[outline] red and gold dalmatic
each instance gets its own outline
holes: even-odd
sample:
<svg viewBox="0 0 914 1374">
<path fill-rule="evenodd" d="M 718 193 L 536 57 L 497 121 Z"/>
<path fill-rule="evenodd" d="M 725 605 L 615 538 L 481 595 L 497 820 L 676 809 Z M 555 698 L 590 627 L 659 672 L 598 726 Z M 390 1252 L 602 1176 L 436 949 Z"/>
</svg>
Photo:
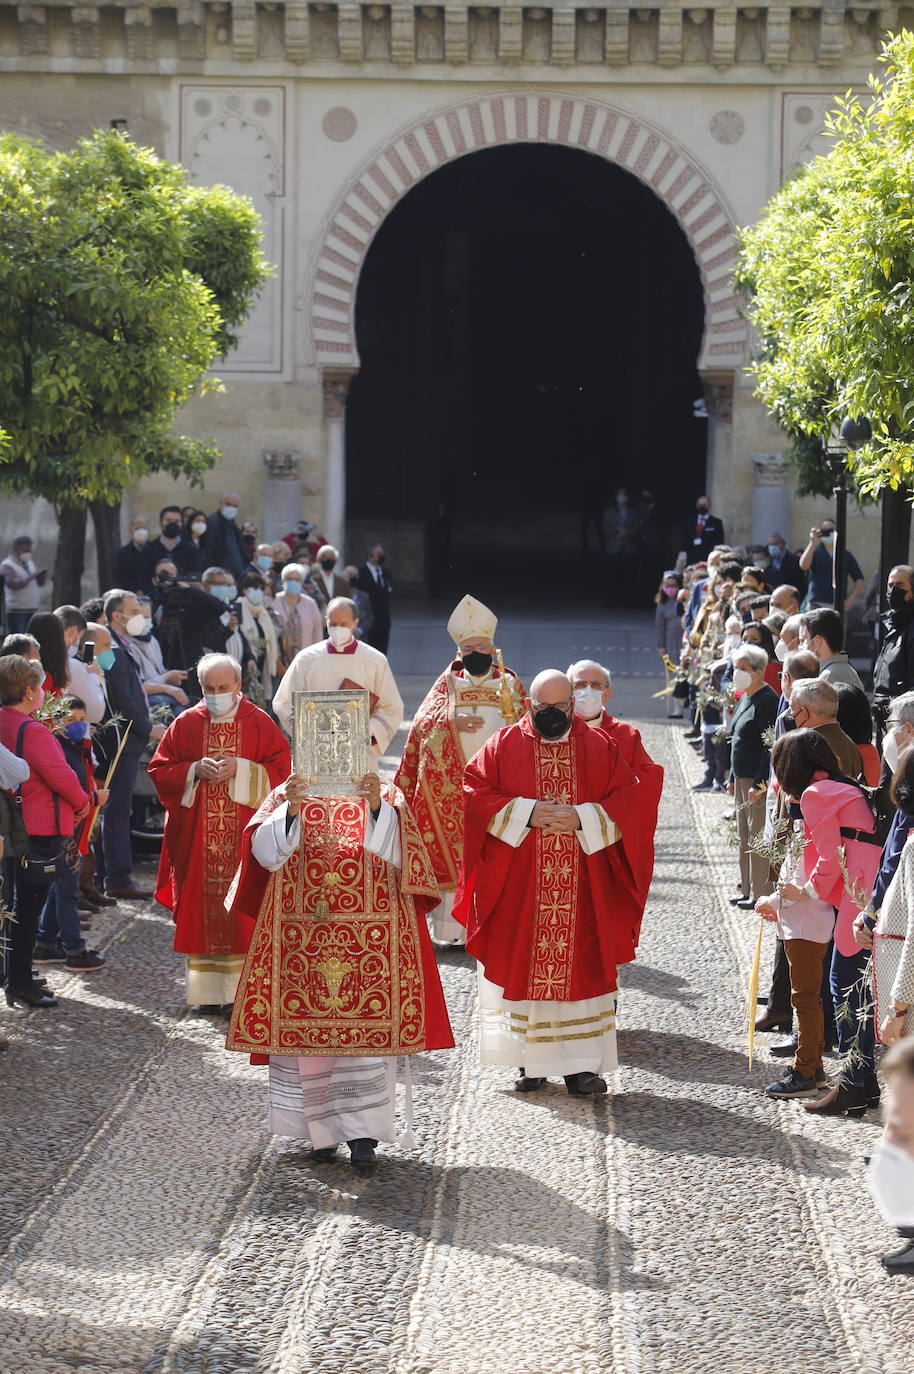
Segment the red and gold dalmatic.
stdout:
<svg viewBox="0 0 914 1374">
<path fill-rule="evenodd" d="M 267 874 L 250 853 L 253 831 L 286 799 L 281 788 L 272 794 L 247 826 L 238 878 L 229 900 L 234 917 L 256 923 L 240 979 L 227 1039 L 227 1048 L 251 1053 L 257 1061 L 268 1055 L 395 1055 L 454 1046 L 445 1003 L 424 916 L 437 903 L 437 885 L 416 824 L 398 789 L 384 787 L 383 797 L 398 810 L 402 858 L 400 869 L 363 848 L 368 802 L 356 797 L 312 798 L 301 805 L 301 838 L 297 849 L 278 872 Z"/>
<path fill-rule="evenodd" d="M 244 954 L 251 928 L 225 911 L 225 897 L 237 867 L 243 829 L 270 790 L 286 779 L 291 769 L 290 745 L 281 730 L 264 711 L 242 698 L 231 718 L 213 718 L 203 701 L 174 718 L 149 764 L 149 772 L 167 814 L 155 898 L 173 912 L 176 927 L 174 949 L 189 956 L 226 956 Z M 198 783 L 192 806 L 186 806 L 189 767 L 200 758 L 222 755 L 243 761 L 236 777 L 221 783 Z"/>
<path fill-rule="evenodd" d="M 503 990 L 506 1001 L 580 1001 L 610 994 L 617 989 L 617 966 L 633 959 L 642 910 L 637 879 L 640 842 L 639 783 L 607 736 L 575 718 L 569 737 L 559 743 L 544 741 L 526 716 L 517 725 L 500 732 L 468 763 L 465 776 L 466 832 L 463 877 L 453 915 L 467 927 L 467 950 L 479 961 L 489 982 Z M 596 803 L 609 820 L 622 832 L 619 841 L 593 854 L 585 854 L 575 834 L 549 834 L 536 827 L 518 848 L 503 842 L 487 828 L 503 810 L 499 824 L 509 825 L 511 803 L 514 798 Z"/>
<path fill-rule="evenodd" d="M 440 894 L 455 892 L 463 851 L 463 778 L 466 762 L 506 720 L 500 713 L 500 698 L 507 682 L 514 703 L 515 719 L 526 709 L 526 694 L 522 681 L 508 668 L 503 679 L 497 666 L 481 681 L 469 678 L 458 659 L 438 677 L 415 714 L 396 779 L 416 817 L 429 854 Z M 458 711 L 483 715 L 483 726 L 480 732 L 461 734 L 454 721 Z"/>
</svg>

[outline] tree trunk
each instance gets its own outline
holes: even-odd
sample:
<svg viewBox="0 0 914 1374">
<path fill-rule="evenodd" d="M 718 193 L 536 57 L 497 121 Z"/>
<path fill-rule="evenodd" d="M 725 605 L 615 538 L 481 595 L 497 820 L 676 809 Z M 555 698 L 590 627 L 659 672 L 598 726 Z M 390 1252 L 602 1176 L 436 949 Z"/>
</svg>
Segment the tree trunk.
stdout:
<svg viewBox="0 0 914 1374">
<path fill-rule="evenodd" d="M 76 506 L 62 506 L 57 509 L 58 527 L 58 537 L 53 574 L 53 605 L 73 604 L 78 606 L 82 600 L 81 582 L 84 565 L 87 510 L 86 505 Z"/>
<path fill-rule="evenodd" d="M 900 486 L 898 490 L 885 489 L 882 495 L 880 564 L 878 593 L 881 614 L 886 611 L 885 590 L 890 569 L 899 564 L 908 564 L 911 536 L 912 508 L 911 504 L 912 492 L 908 486 Z"/>
<path fill-rule="evenodd" d="M 99 586 L 99 595 L 115 587 L 115 556 L 120 545 L 120 501 L 112 505 L 94 500 L 90 505 L 95 533 Z"/>
</svg>

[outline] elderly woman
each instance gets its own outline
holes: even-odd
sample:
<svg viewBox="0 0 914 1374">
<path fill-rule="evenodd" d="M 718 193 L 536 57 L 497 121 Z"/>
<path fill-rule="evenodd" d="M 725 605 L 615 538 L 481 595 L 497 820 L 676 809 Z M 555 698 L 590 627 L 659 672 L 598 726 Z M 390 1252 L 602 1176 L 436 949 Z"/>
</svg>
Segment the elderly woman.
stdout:
<svg viewBox="0 0 914 1374">
<path fill-rule="evenodd" d="M 0 658 L 0 741 L 10 752 L 24 759 L 31 771 L 21 787 L 22 813 L 32 852 L 50 856 L 58 842 L 57 837 L 73 836 L 75 822 L 88 812 L 90 800 L 67 761 L 59 742 L 44 723 L 31 717 L 44 701 L 43 668 L 16 654 Z M 38 921 L 47 893 L 47 885 L 23 881 L 22 868 L 15 866 L 14 922 L 9 925 L 5 955 L 5 992 L 7 1003 L 39 1008 L 56 1006 L 56 1001 L 32 975 L 32 955 Z"/>
<path fill-rule="evenodd" d="M 727 788 L 735 797 L 739 848 L 741 897 L 734 905 L 750 910 L 758 899 L 772 890 L 769 860 L 751 848 L 752 842 L 762 829 L 764 822 L 763 799 L 769 773 L 770 752 L 764 736 L 774 726 L 779 696 L 764 680 L 769 657 L 759 645 L 743 644 L 732 652 L 733 687 L 740 695 L 732 720 L 731 731 L 731 770 Z"/>
<path fill-rule="evenodd" d="M 282 659 L 287 667 L 300 650 L 321 640 L 323 633 L 323 620 L 315 600 L 305 591 L 307 572 L 303 564 L 288 561 L 282 569 L 282 590 L 275 598 L 272 609 L 280 627 L 282 644 Z"/>
</svg>

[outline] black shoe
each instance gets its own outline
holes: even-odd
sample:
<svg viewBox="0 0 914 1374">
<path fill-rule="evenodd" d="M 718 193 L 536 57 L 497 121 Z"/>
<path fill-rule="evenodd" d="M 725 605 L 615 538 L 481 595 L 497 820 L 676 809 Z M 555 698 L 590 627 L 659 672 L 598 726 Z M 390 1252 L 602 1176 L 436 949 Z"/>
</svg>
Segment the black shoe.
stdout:
<svg viewBox="0 0 914 1374">
<path fill-rule="evenodd" d="M 787 1040 L 771 1046 L 768 1051 L 772 1056 L 780 1058 L 794 1057 L 797 1049 L 797 1038 L 794 1036 Z"/>
<path fill-rule="evenodd" d="M 521 1076 L 514 1082 L 514 1090 L 518 1092 L 531 1092 L 540 1090 L 547 1085 L 547 1078 L 543 1077 L 527 1077 L 522 1069 Z"/>
<path fill-rule="evenodd" d="M 737 909 L 744 910 L 755 910 L 755 899 L 748 897 L 737 901 L 734 904 Z"/>
<path fill-rule="evenodd" d="M 713 782 L 710 780 L 705 779 L 691 787 L 692 791 L 700 792 L 712 790 Z"/>
<path fill-rule="evenodd" d="M 755 1023 L 755 1031 L 764 1033 L 773 1032 L 788 1034 L 792 1028 L 792 1020 L 790 1014 L 778 1015 L 767 1010 Z"/>
<path fill-rule="evenodd" d="M 795 1069 L 790 1068 L 782 1079 L 767 1086 L 765 1090 L 766 1095 L 775 1099 L 788 1099 L 814 1096 L 818 1090 L 815 1076 L 805 1079 Z"/>
<path fill-rule="evenodd" d="M 576 1074 L 563 1076 L 569 1095 L 580 1097 L 601 1095 L 607 1093 L 607 1084 L 601 1076 L 592 1072 L 583 1072 Z"/>
<path fill-rule="evenodd" d="M 81 896 L 85 898 L 89 904 L 98 908 L 117 905 L 116 899 L 112 897 L 107 896 L 98 889 L 89 890 L 84 888 L 80 890 Z"/>
<path fill-rule="evenodd" d="M 369 1171 L 373 1169 L 377 1162 L 375 1151 L 378 1141 L 368 1138 L 358 1138 L 347 1142 L 350 1152 L 350 1161 L 352 1168 L 361 1171 Z"/>
<path fill-rule="evenodd" d="M 727 898 L 730 905 L 735 906 L 744 901 L 747 900 L 746 895 L 741 891 L 740 891 Z"/>
<path fill-rule="evenodd" d="M 221 1004 L 200 1004 L 196 1006 L 196 1010 L 199 1015 L 208 1016 L 219 1015 L 221 1011 Z"/>
<path fill-rule="evenodd" d="M 33 950 L 33 960 L 39 964 L 64 964 L 67 958 L 66 952 L 61 945 L 51 945 L 36 943 Z"/>
<path fill-rule="evenodd" d="M 324 1163 L 332 1161 L 336 1157 L 338 1148 L 335 1144 L 334 1146 L 312 1149 L 310 1159 L 316 1163 Z"/>
<path fill-rule="evenodd" d="M 56 1007 L 58 1003 L 57 999 L 46 991 L 43 987 L 33 985 L 31 988 L 25 989 L 6 988 L 5 993 L 6 1003 L 12 1007 L 18 1003 L 30 1008 L 43 1008 Z"/>
<path fill-rule="evenodd" d="M 888 1273 L 895 1275 L 914 1275 L 914 1241 L 909 1241 L 905 1246 L 882 1257 L 881 1262 Z"/>
<path fill-rule="evenodd" d="M 869 1108 L 875 1108 L 879 1106 L 881 1098 L 881 1090 L 877 1074 L 874 1072 L 866 1076 L 864 1083 L 864 1090 L 867 1095 L 867 1104 Z"/>
<path fill-rule="evenodd" d="M 88 948 L 66 957 L 66 968 L 76 971 L 94 971 L 103 968 L 107 962 L 105 956 Z"/>
</svg>

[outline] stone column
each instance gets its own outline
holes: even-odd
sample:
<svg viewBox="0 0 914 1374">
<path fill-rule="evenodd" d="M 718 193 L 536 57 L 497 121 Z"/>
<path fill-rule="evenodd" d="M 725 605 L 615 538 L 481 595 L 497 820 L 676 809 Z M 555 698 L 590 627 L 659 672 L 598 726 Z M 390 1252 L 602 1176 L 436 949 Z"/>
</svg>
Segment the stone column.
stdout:
<svg viewBox="0 0 914 1374">
<path fill-rule="evenodd" d="M 789 469 L 788 461 L 782 453 L 751 453 L 754 470 L 754 483 L 752 495 L 752 513 L 751 538 L 755 544 L 765 545 L 767 534 L 780 531 L 790 543 L 791 491 L 787 478 Z"/>
<path fill-rule="evenodd" d="M 324 533 L 329 542 L 340 550 L 343 558 L 352 558 L 351 551 L 346 549 L 346 505 L 345 408 L 348 391 L 354 371 L 325 369 L 322 377 L 325 432 Z"/>
<path fill-rule="evenodd" d="M 261 537 L 263 541 L 275 542 L 292 529 L 302 516 L 302 483 L 300 473 L 300 463 L 301 455 L 299 451 L 264 451 L 262 455 L 266 470 L 266 480 L 264 485 L 261 524 Z"/>
<path fill-rule="evenodd" d="M 723 516 L 727 537 L 731 538 L 732 521 L 728 507 L 729 477 L 732 452 L 733 405 L 734 373 L 729 370 L 710 370 L 700 372 L 708 417 L 707 470 L 705 489 L 711 501 L 712 511 Z"/>
</svg>

